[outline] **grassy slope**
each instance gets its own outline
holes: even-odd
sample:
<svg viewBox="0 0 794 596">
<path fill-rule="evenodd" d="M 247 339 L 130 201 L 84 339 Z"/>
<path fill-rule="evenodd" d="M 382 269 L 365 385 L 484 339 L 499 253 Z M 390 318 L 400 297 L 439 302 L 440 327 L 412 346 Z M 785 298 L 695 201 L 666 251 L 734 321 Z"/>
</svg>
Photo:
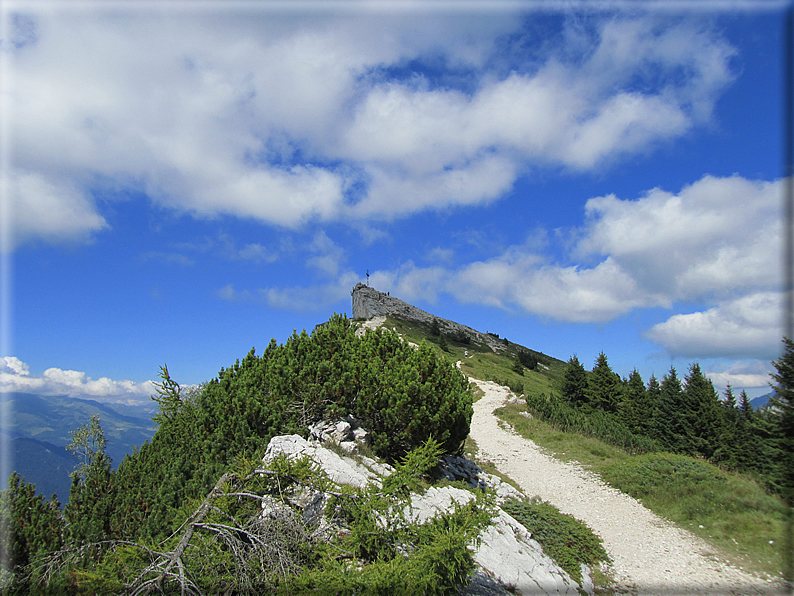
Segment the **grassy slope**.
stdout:
<svg viewBox="0 0 794 596">
<path fill-rule="evenodd" d="M 560 432 L 541 422 L 518 415 L 525 407 L 516 404 L 498 409 L 497 414 L 522 434 L 561 459 L 578 461 L 599 475 L 608 483 L 642 501 L 649 509 L 702 537 L 714 547 L 714 556 L 751 571 L 779 576 L 782 568 L 781 549 L 785 509 L 780 499 L 764 492 L 752 478 L 725 472 L 705 461 L 681 457 L 674 459 L 656 454 L 631 456 L 594 438 Z M 496 354 L 487 346 L 459 344 L 447 339 L 449 350 L 444 356 L 453 361 L 461 360 L 461 370 L 470 377 L 515 386 L 521 382 L 525 393 L 550 393 L 556 390 L 566 363 L 548 357 L 548 369 L 525 370 L 523 377 L 513 371 L 514 352 Z M 438 339 L 430 335 L 428 328 L 389 317 L 384 326 L 394 329 L 410 342 L 418 343 L 423 340 L 437 344 Z M 476 445 L 468 439 L 466 449 L 468 455 L 476 457 Z M 463 357 L 467 349 L 469 358 Z"/>
</svg>

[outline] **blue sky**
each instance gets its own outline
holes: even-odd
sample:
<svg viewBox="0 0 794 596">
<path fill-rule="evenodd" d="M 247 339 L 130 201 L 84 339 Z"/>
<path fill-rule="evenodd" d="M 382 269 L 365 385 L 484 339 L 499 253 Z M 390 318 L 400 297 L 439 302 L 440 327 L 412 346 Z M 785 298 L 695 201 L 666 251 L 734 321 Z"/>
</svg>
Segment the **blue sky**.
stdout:
<svg viewBox="0 0 794 596">
<path fill-rule="evenodd" d="M 435 314 L 489 331 L 566 361 L 575 352 L 588 369 L 602 350 L 618 373 L 662 377 L 673 364 L 682 376 L 696 360 L 721 390 L 729 383 L 753 396 L 767 392 L 772 360 L 779 355 L 782 326 L 782 26 L 784 2 L 689 3 L 256 3 L 8 3 L 3 20 L 3 338 L 0 385 L 7 389 L 131 402 L 147 400 L 162 363 L 181 384 L 207 381 L 249 351 L 350 310 L 350 290 L 369 273 L 371 284 Z"/>
</svg>

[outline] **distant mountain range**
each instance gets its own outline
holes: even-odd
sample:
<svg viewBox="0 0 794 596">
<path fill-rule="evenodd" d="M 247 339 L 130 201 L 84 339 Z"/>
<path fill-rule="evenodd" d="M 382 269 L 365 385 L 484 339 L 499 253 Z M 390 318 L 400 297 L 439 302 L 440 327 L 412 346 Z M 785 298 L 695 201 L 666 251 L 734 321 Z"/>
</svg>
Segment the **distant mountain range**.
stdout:
<svg viewBox="0 0 794 596">
<path fill-rule="evenodd" d="M 121 462 L 125 455 L 132 452 L 133 446 L 139 447 L 153 436 L 155 428 L 151 418 L 157 410 L 157 405 L 153 402 L 136 406 L 101 403 L 93 400 L 58 396 L 46 396 L 24 393 L 10 393 L 4 395 L 4 402 L 13 414 L 5 431 L 10 438 L 11 469 L 16 471 L 30 483 L 35 483 L 38 492 L 48 497 L 56 493 L 62 505 L 68 500 L 71 482 L 69 474 L 80 462 L 64 448 L 73 441 L 70 433 L 88 422 L 92 414 L 99 415 L 100 423 L 108 443 L 106 449 L 115 467 Z"/>
<path fill-rule="evenodd" d="M 774 396 L 775 392 L 772 391 L 764 395 L 751 399 L 750 403 L 755 411 L 765 406 L 769 402 L 770 398 Z"/>
</svg>

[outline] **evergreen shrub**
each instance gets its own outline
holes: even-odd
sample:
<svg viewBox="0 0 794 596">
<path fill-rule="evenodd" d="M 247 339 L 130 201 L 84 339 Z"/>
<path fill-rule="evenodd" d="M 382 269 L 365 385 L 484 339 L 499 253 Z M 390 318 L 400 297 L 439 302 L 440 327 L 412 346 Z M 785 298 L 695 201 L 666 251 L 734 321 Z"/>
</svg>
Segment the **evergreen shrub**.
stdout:
<svg viewBox="0 0 794 596">
<path fill-rule="evenodd" d="M 466 377 L 425 343 L 414 349 L 389 329 L 369 330 L 359 338 L 349 319 L 337 314 L 311 334 L 295 332 L 282 346 L 272 340 L 260 357 L 253 351 L 205 385 L 199 395 L 184 400 L 181 389 L 164 372 L 158 402 L 167 409 L 156 418 L 160 426 L 152 440 L 120 464 L 115 484 L 120 501 L 114 504 L 114 524 L 121 536 L 138 533 L 162 540 L 173 522 L 173 513 L 184 499 L 206 495 L 233 457 L 260 457 L 269 440 L 278 434 L 308 435 L 307 426 L 319 420 L 352 414 L 371 430 L 375 454 L 394 462 L 431 437 L 440 443 L 444 452 L 458 451 L 469 432 L 473 398 Z"/>
</svg>

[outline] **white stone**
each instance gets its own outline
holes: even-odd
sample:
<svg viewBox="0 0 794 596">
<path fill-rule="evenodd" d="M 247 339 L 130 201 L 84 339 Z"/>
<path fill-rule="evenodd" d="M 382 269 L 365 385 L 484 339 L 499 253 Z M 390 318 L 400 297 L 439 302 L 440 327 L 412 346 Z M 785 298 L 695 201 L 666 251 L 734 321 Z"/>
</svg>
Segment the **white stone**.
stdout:
<svg viewBox="0 0 794 596">
<path fill-rule="evenodd" d="M 330 480 L 338 485 L 349 485 L 364 488 L 370 480 L 377 480 L 377 475 L 348 457 L 343 458 L 331 450 L 310 443 L 298 435 L 273 437 L 270 442 L 262 461 L 266 464 L 282 454 L 292 459 L 307 457 L 319 465 L 328 476 Z"/>
<path fill-rule="evenodd" d="M 578 595 L 578 586 L 574 580 L 542 551 L 541 546 L 533 539 L 522 525 L 506 513 L 500 510 L 493 523 L 480 534 L 480 543 L 473 556 L 476 563 L 504 585 L 515 587 L 515 593 L 524 595 L 547 594 L 563 594 Z"/>
<path fill-rule="evenodd" d="M 412 495 L 410 507 L 406 514 L 407 519 L 416 524 L 422 524 L 442 513 L 454 510 L 455 504 L 464 505 L 475 497 L 471 492 L 453 487 L 447 486 L 442 488 L 431 487 L 422 495 Z"/>
<path fill-rule="evenodd" d="M 487 577 L 494 578 L 506 586 L 515 587 L 516 594 L 564 594 L 577 595 L 577 583 L 548 556 L 522 525 L 498 508 L 491 525 L 483 530 L 476 545 L 472 547 L 474 559 L 481 571 L 473 588 L 462 593 L 472 595 L 504 594 Z M 263 460 L 266 464 L 282 454 L 290 458 L 308 457 L 322 468 L 332 482 L 338 485 L 348 485 L 363 488 L 371 481 L 380 485 L 380 478 L 393 472 L 394 468 L 366 457 L 360 457 L 360 463 L 348 457 L 344 457 L 318 444 L 309 442 L 296 434 L 271 438 Z M 464 505 L 476 497 L 472 492 L 456 487 L 429 487 L 423 494 L 412 494 L 410 503 L 403 512 L 406 520 L 415 523 L 425 523 L 440 514 L 453 511 L 456 505 Z M 485 480 L 500 494 L 513 496 L 519 494 L 514 488 L 495 477 L 485 473 L 475 464 L 464 458 L 448 456 L 447 469 Z M 304 515 L 312 526 L 324 524 L 321 513 L 324 503 L 323 496 L 311 491 L 295 495 L 295 502 L 305 508 Z M 277 508 L 269 503 L 263 505 L 263 516 Z"/>
<path fill-rule="evenodd" d="M 341 442 L 349 440 L 352 438 L 352 427 L 349 421 L 341 420 L 337 422 L 334 428 L 333 435 L 334 440 L 341 443 Z"/>
</svg>

